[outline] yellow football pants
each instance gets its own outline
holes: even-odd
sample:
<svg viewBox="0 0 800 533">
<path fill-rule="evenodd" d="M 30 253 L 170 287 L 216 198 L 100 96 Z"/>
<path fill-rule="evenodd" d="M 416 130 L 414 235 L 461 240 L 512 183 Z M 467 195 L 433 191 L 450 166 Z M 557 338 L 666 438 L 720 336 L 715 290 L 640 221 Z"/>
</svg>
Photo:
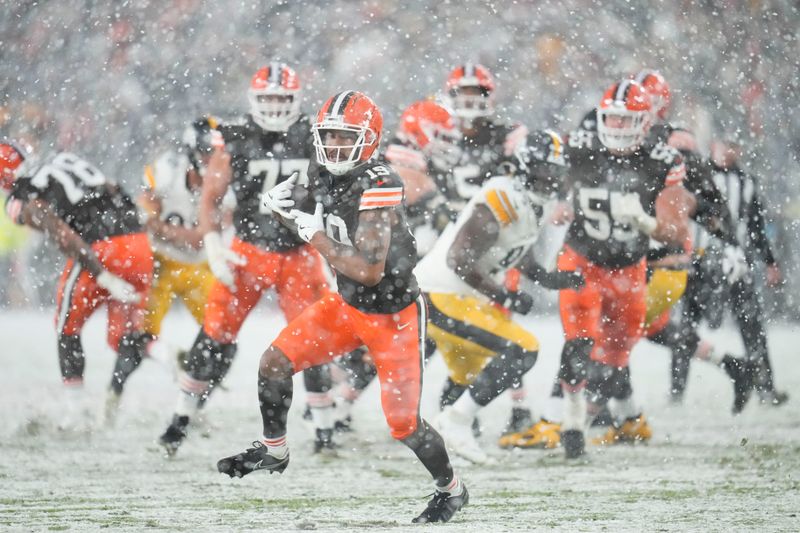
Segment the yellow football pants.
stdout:
<svg viewBox="0 0 800 533">
<path fill-rule="evenodd" d="M 198 323 L 202 325 L 207 297 L 214 278 L 210 270 L 205 262 L 196 264 L 177 262 L 158 253 L 154 254 L 156 265 L 153 284 L 149 295 L 145 321 L 145 331 L 153 335 L 159 335 L 162 322 L 171 305 L 174 298 L 179 297 Z"/>
<path fill-rule="evenodd" d="M 647 286 L 647 295 L 646 293 L 647 307 L 645 325 L 648 326 L 661 316 L 664 312 L 673 307 L 685 292 L 688 276 L 687 270 L 680 270 L 664 269 L 654 269 Z"/>
<path fill-rule="evenodd" d="M 460 385 L 468 385 L 474 380 L 491 358 L 505 350 L 512 342 L 527 351 L 536 352 L 539 348 L 539 343 L 536 337 L 511 319 L 512 315 L 493 305 L 473 297 L 442 293 L 428 293 L 428 299 L 430 303 L 428 326 L 428 336 L 434 340 L 445 361 L 452 381 Z"/>
</svg>

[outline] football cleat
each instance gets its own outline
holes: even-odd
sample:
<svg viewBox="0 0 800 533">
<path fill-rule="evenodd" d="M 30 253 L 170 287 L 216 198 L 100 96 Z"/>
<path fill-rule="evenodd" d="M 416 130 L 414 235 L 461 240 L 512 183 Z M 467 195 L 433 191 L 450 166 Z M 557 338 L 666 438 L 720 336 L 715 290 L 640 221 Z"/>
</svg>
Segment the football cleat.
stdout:
<svg viewBox="0 0 800 533">
<path fill-rule="evenodd" d="M 760 402 L 767 405 L 778 406 L 782 405 L 788 401 L 789 397 L 788 393 L 782 391 L 773 390 L 760 393 Z"/>
<path fill-rule="evenodd" d="M 315 431 L 316 434 L 314 444 L 314 453 L 317 454 L 323 453 L 335 455 L 338 445 L 334 442 L 333 437 L 334 429 L 323 429 L 317 428 Z"/>
<path fill-rule="evenodd" d="M 436 425 L 446 444 L 455 454 L 464 458 L 474 463 L 481 464 L 489 462 L 489 457 L 475 439 L 472 428 L 472 420 L 448 406 L 442 412 L 438 417 L 436 421 Z"/>
<path fill-rule="evenodd" d="M 499 446 L 502 448 L 520 448 L 543 449 L 553 449 L 559 446 L 561 441 L 561 426 L 557 423 L 551 423 L 544 419 L 540 420 L 528 428 L 518 432 L 504 435 L 499 439 Z"/>
<path fill-rule="evenodd" d="M 469 503 L 469 494 L 465 485 L 462 485 L 464 491 L 459 495 L 454 495 L 448 492 L 437 490 L 434 493 L 425 510 L 418 516 L 412 520 L 412 523 L 421 523 L 448 522 L 456 512 Z"/>
<path fill-rule="evenodd" d="M 187 427 L 189 423 L 189 417 L 184 415 L 183 416 L 175 414 L 171 423 L 163 434 L 159 437 L 159 442 L 166 451 L 168 456 L 173 456 L 187 436 Z"/>
<path fill-rule="evenodd" d="M 267 447 L 261 441 L 253 441 L 253 446 L 238 454 L 224 458 L 218 461 L 217 466 L 218 471 L 231 477 L 242 477 L 256 470 L 267 470 L 271 474 L 274 472 L 282 473 L 288 465 L 290 456 L 288 452 L 282 457 L 277 457 L 269 453 Z"/>
<path fill-rule="evenodd" d="M 565 451 L 565 457 L 568 459 L 576 459 L 584 455 L 585 451 L 585 439 L 582 431 L 578 430 L 566 430 L 561 432 L 561 443 Z"/>
<path fill-rule="evenodd" d="M 732 410 L 734 414 L 740 413 L 746 404 L 750 396 L 752 388 L 753 374 L 751 366 L 741 359 L 727 355 L 723 357 L 722 366 L 733 384 L 734 390 L 734 401 Z"/>
<path fill-rule="evenodd" d="M 511 417 L 503 432 L 504 435 L 521 432 L 530 427 L 533 423 L 531 412 L 528 408 L 512 407 Z"/>
<path fill-rule="evenodd" d="M 608 429 L 605 434 L 592 440 L 592 444 L 604 446 L 625 443 L 648 442 L 652 437 L 652 430 L 642 414 L 637 417 L 629 418 L 619 426 L 613 426 Z"/>
</svg>

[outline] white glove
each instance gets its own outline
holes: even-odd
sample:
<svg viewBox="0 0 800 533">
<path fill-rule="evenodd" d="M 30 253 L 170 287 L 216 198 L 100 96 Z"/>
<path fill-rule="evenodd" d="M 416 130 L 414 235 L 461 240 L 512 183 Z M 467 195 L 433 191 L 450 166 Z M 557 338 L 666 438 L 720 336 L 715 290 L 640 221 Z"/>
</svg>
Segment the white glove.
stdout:
<svg viewBox="0 0 800 533">
<path fill-rule="evenodd" d="M 657 229 L 657 222 L 656 218 L 651 216 L 646 213 L 641 203 L 638 193 L 629 193 L 625 194 L 617 193 L 611 193 L 610 200 L 611 213 L 614 220 L 620 223 L 632 225 L 641 232 L 647 235 L 651 235 Z"/>
<path fill-rule="evenodd" d="M 221 236 L 218 232 L 209 232 L 204 237 L 204 245 L 209 266 L 214 276 L 222 283 L 230 288 L 234 288 L 234 276 L 228 264 L 229 262 L 240 266 L 246 264 L 246 259 L 230 250 L 223 244 Z"/>
<path fill-rule="evenodd" d="M 297 232 L 300 238 L 309 243 L 313 237 L 317 232 L 324 231 L 323 208 L 322 204 L 318 202 L 313 214 L 306 213 L 302 211 L 294 209 L 289 213 L 289 218 L 293 219 L 297 227 Z"/>
<path fill-rule="evenodd" d="M 108 292 L 112 299 L 116 300 L 123 303 L 139 303 L 141 296 L 137 292 L 135 287 L 126 281 L 108 271 L 104 270 L 96 277 L 97 284 Z"/>
<path fill-rule="evenodd" d="M 287 210 L 295 206 L 295 202 L 291 198 L 292 192 L 299 175 L 296 171 L 288 178 L 263 194 L 261 199 L 263 207 L 267 210 L 287 218 L 291 218 Z"/>
<path fill-rule="evenodd" d="M 727 244 L 723 250 L 722 265 L 722 269 L 726 280 L 729 284 L 733 284 L 740 280 L 748 271 L 748 267 L 744 252 L 741 247 Z"/>
</svg>

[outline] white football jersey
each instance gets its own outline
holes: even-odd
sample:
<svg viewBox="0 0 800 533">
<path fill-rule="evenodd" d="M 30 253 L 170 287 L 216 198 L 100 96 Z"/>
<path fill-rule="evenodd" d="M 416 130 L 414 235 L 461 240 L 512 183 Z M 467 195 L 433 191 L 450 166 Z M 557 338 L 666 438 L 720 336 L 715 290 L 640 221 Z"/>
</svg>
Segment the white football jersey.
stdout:
<svg viewBox="0 0 800 533">
<path fill-rule="evenodd" d="M 459 230 L 472 214 L 477 205 L 486 205 L 499 223 L 499 234 L 496 243 L 478 261 L 478 266 L 483 273 L 494 277 L 502 285 L 507 270 L 515 266 L 538 238 L 548 201 L 527 191 L 517 177 L 500 176 L 492 178 L 483 184 L 479 192 L 473 196 L 456 221 L 449 224 L 428 254 L 420 261 L 415 270 L 420 288 L 425 292 L 460 294 L 488 299 L 461 279 L 447 264 L 448 253 Z"/>
<path fill-rule="evenodd" d="M 198 223 L 198 211 L 201 189 L 190 190 L 187 183 L 187 172 L 191 166 L 189 159 L 185 154 L 174 150 L 170 150 L 161 154 L 153 164 L 145 167 L 144 182 L 161 200 L 162 208 L 160 219 L 171 224 L 192 228 Z M 161 239 L 151 237 L 152 248 L 157 252 L 177 261 L 188 263 L 198 263 L 205 260 L 205 256 L 202 250 L 195 251 L 190 249 L 177 247 Z"/>
</svg>

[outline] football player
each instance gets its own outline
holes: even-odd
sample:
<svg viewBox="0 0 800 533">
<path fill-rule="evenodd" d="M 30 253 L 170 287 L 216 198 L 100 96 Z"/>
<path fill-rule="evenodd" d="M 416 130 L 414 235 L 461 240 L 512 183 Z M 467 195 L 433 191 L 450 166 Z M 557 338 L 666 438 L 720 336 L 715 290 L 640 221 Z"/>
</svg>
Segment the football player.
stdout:
<svg viewBox="0 0 800 533">
<path fill-rule="evenodd" d="M 207 296 L 214 278 L 209 269 L 202 248 L 203 235 L 198 228 L 198 210 L 203 177 L 213 149 L 212 137 L 218 123 L 215 117 L 203 117 L 190 124 L 184 131 L 181 148 L 164 151 L 151 165 L 146 165 L 143 178 L 145 190 L 137 200 L 146 217 L 145 224 L 154 253 L 155 267 L 153 284 L 148 298 L 145 331 L 151 341 L 148 345 L 148 354 L 175 369 L 176 355 L 181 351 L 159 337 L 163 320 L 175 297 L 179 297 L 198 323 L 202 325 Z"/>
<path fill-rule="evenodd" d="M 337 274 L 338 292 L 324 296 L 288 324 L 261 357 L 258 373 L 259 397 L 263 424 L 263 438 L 255 441 L 250 449 L 218 461 L 219 472 L 240 477 L 256 470 L 283 472 L 290 460 L 286 436 L 286 421 L 292 398 L 292 374 L 331 361 L 334 357 L 366 344 L 376 366 L 381 386 L 381 403 L 393 437 L 409 446 L 433 477 L 437 486 L 433 498 L 414 522 L 445 522 L 469 500 L 466 488 L 453 472 L 442 438 L 419 414 L 427 309 L 412 271 L 416 263 L 416 245 L 405 220 L 402 179 L 381 159 L 373 159 L 380 141 L 383 117 L 375 104 L 362 93 L 345 90 L 324 102 L 312 130 L 318 165 L 309 170 L 310 186 L 304 206 L 292 199 L 293 180 L 280 184 L 266 195 L 263 202 L 327 260 Z"/>
<path fill-rule="evenodd" d="M 82 397 L 85 357 L 80 335 L 85 322 L 104 303 L 108 308 L 107 343 L 117 354 L 107 405 L 115 408 L 126 381 L 144 357 L 147 338 L 143 330 L 145 298 L 151 282 L 153 261 L 148 239 L 140 224 L 135 204 L 125 192 L 92 164 L 71 153 L 59 153 L 42 159 L 43 163 L 38 165 L 29 160 L 27 152 L 8 141 L 0 144 L 1 185 L 8 193 L 6 212 L 13 221 L 41 231 L 54 241 L 67 258 L 58 286 L 56 302 L 56 325 L 59 362 L 63 382 L 76 398 L 68 406 L 60 425 L 67 427 L 83 424 Z"/>
<path fill-rule="evenodd" d="M 413 103 L 402 112 L 395 138 L 390 140 L 385 151 L 385 158 L 402 178 L 405 185 L 408 221 L 414 233 L 420 258 L 425 255 L 446 225 L 456 216 L 451 212 L 445 195 L 447 191 L 446 173 L 456 166 L 461 157 L 460 142 L 461 135 L 450 112 L 445 107 L 431 100 L 424 100 Z"/>
<path fill-rule="evenodd" d="M 507 271 L 515 267 L 532 279 L 540 279 L 553 288 L 580 287 L 581 276 L 572 272 L 551 274 L 547 279 L 531 254 L 531 247 L 537 239 L 542 221 L 548 218 L 547 211 L 565 168 L 563 141 L 555 132 L 544 131 L 532 134 L 525 147 L 520 149 L 520 175 L 496 176 L 487 181 L 470 201 L 454 223 L 448 226 L 432 250 L 420 263 L 415 272 L 430 302 L 429 335 L 435 340 L 448 368 L 451 393 L 454 388 L 467 389 L 453 404 L 445 407 L 437 421 L 440 431 L 455 453 L 477 463 L 485 463 L 489 458 L 475 440 L 472 428 L 476 413 L 516 382 L 534 365 L 538 352 L 538 342 L 535 336 L 515 322 L 512 313 L 527 314 L 532 309 L 533 299 L 525 290 L 509 290 L 505 284 Z"/>
<path fill-rule="evenodd" d="M 574 215 L 558 264 L 559 271 L 581 271 L 587 284 L 579 290 L 563 290 L 560 295 L 560 311 L 566 339 L 559 373 L 565 400 L 561 441 L 569 459 L 584 453 L 584 428 L 587 410 L 584 388 L 589 392 L 589 414 L 594 416 L 604 404 L 613 398 L 614 416 L 625 421 L 621 429 L 642 439 L 648 439 L 652 431 L 633 400 L 628 365 L 630 351 L 642 335 L 646 311 L 646 259 L 650 238 L 680 248 L 688 238 L 688 214 L 694 207 L 694 198 L 682 185 L 687 170 L 677 150 L 663 143 L 650 147 L 644 145 L 652 118 L 652 102 L 646 90 L 634 80 L 624 80 L 615 84 L 605 92 L 597 109 L 597 136 L 600 146 L 581 136 L 570 136 L 568 146 Z"/>
<path fill-rule="evenodd" d="M 462 134 L 461 145 L 461 156 L 457 165 L 447 169 L 447 184 L 444 189 L 450 211 L 454 213 L 460 212 L 472 196 L 477 193 L 485 180 L 497 174 L 500 167 L 513 155 L 516 148 L 525 142 L 529 130 L 522 124 L 507 122 L 498 118 L 495 107 L 496 85 L 493 75 L 484 65 L 466 63 L 453 69 L 447 78 L 444 99 L 455 116 Z M 511 418 L 508 425 L 509 430 L 519 430 L 529 425 L 531 420 L 530 410 L 526 406 L 526 392 L 521 382 L 514 384 L 511 390 L 513 404 Z"/>
<path fill-rule="evenodd" d="M 305 182 L 309 159 L 313 151 L 309 133 L 310 121 L 300 110 L 301 84 L 294 70 L 283 63 L 273 63 L 256 71 L 248 92 L 250 113 L 237 121 L 218 124 L 218 144 L 212 154 L 204 177 L 200 200 L 199 225 L 209 266 L 216 279 L 209 291 L 202 327 L 187 357 L 186 370 L 179 375 L 180 391 L 178 403 L 170 424 L 159 440 L 169 454 L 175 453 L 186 436 L 186 429 L 191 419 L 203 405 L 208 395 L 227 373 L 236 352 L 236 339 L 243 322 L 267 289 L 276 288 L 279 306 L 287 320 L 292 320 L 306 307 L 328 291 L 327 275 L 319 254 L 290 230 L 281 225 L 261 203 L 261 195 L 289 178 Z M 329 392 L 329 383 L 306 380 L 312 413 L 317 413 L 317 446 L 332 446 L 332 402 Z M 237 200 L 233 215 L 235 235 L 229 248 L 223 241 L 221 235 L 221 203 L 229 187 Z"/>
</svg>

